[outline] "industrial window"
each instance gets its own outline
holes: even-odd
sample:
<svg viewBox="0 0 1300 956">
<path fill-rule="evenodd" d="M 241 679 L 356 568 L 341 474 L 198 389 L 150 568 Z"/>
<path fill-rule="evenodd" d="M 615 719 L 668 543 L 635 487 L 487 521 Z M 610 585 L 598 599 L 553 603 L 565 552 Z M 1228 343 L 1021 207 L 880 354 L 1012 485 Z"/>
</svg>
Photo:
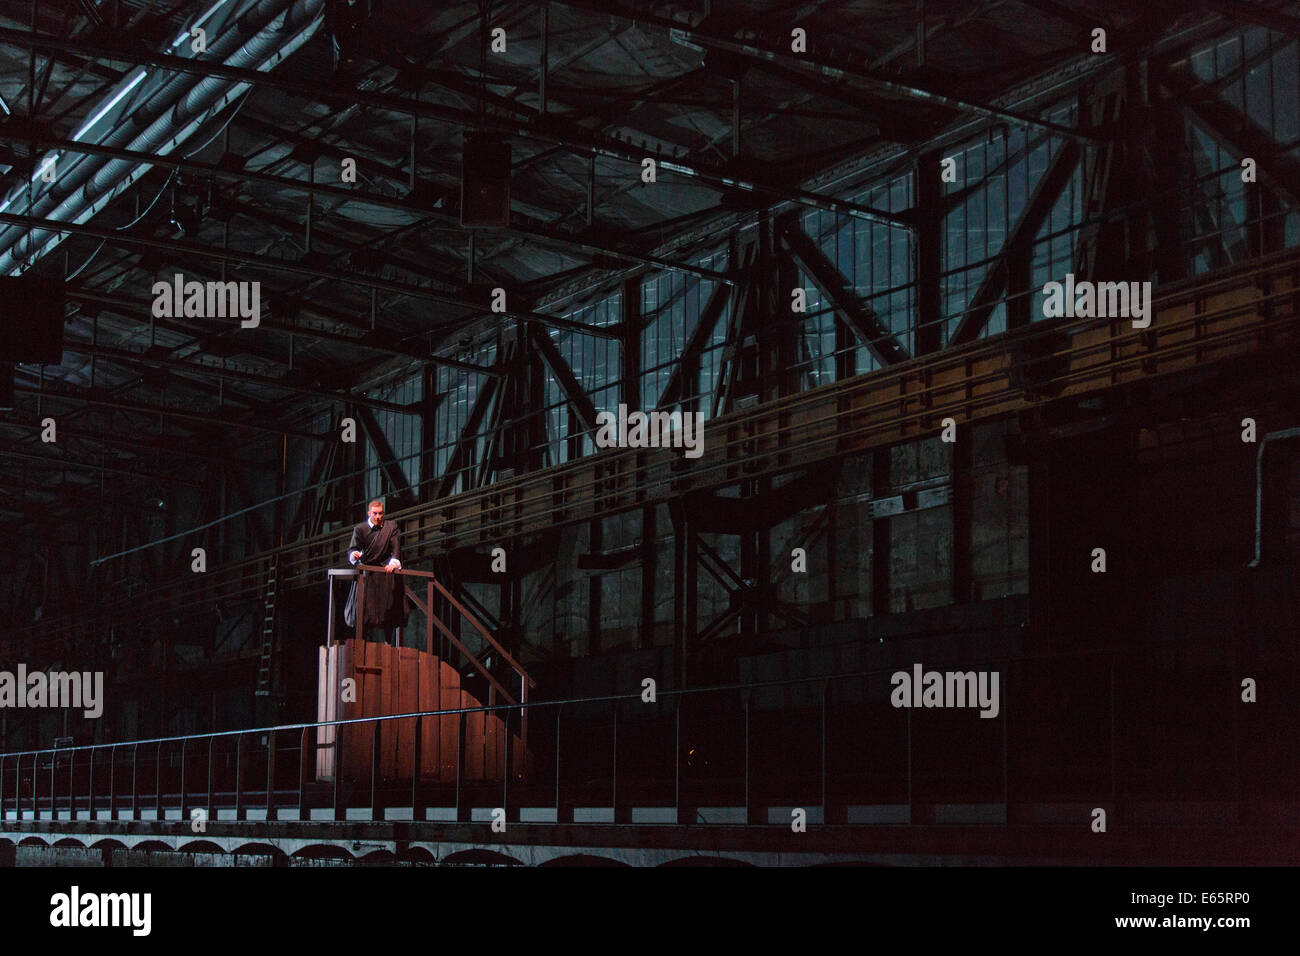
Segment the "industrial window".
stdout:
<svg viewBox="0 0 1300 956">
<path fill-rule="evenodd" d="M 1297 52 L 1300 42 L 1262 27 L 1249 27 L 1197 50 L 1190 58 L 1191 70 L 1201 85 L 1217 92 L 1217 104 L 1235 118 L 1230 130 L 1216 129 L 1212 118 L 1194 113 L 1188 119 L 1188 142 L 1197 179 L 1190 267 L 1197 274 L 1229 265 L 1254 255 L 1300 244 L 1300 213 L 1281 202 L 1267 189 L 1269 158 L 1253 157 L 1263 168 L 1256 171 L 1263 188 L 1252 189 L 1241 180 L 1242 144 L 1228 141 L 1241 133 L 1278 143 L 1281 153 L 1295 162 L 1300 142 L 1300 63 Z"/>
<path fill-rule="evenodd" d="M 802 216 L 802 227 L 829 262 L 833 264 L 863 305 L 910 352 L 914 347 L 914 265 L 913 238 L 907 228 L 847 214 L 813 210 Z M 807 313 L 800 324 L 799 379 L 806 388 L 880 368 L 880 363 L 866 346 L 844 328 L 837 337 L 835 309 L 802 269 L 797 280 L 807 293 Z M 913 204 L 913 185 L 911 173 L 857 192 L 850 199 L 855 203 L 893 213 L 907 212 Z"/>
<path fill-rule="evenodd" d="M 380 409 L 369 409 L 392 451 L 397 465 L 408 481 L 410 489 L 417 488 L 420 480 L 421 416 Z M 395 488 L 373 441 L 365 441 L 366 465 L 366 488 L 368 497 L 386 497 L 402 489 Z M 418 406 L 422 396 L 422 374 L 418 373 L 381 388 L 374 397 L 387 403 Z"/>
<path fill-rule="evenodd" d="M 943 196 L 948 208 L 941 236 L 941 300 L 944 318 L 944 344 L 950 339 L 1026 211 L 1033 194 L 1064 144 L 1064 139 L 1038 129 L 1001 125 L 984 131 L 957 148 L 945 151 L 945 158 L 956 159 L 956 181 L 943 183 Z M 1082 170 L 1077 164 L 1036 234 L 1031 256 L 1030 288 L 1003 289 L 979 337 L 999 334 L 1007 330 L 1007 300 L 1014 295 L 1031 295 L 1050 278 L 1062 276 L 1071 268 L 1077 227 L 1082 218 Z M 1075 106 L 1066 103 L 1041 114 L 1049 121 L 1068 126 L 1074 123 Z M 1042 315 L 1030 307 L 1031 320 Z"/>
<path fill-rule="evenodd" d="M 714 295 L 721 295 L 720 309 L 698 355 L 683 368 L 686 378 L 678 387 L 677 401 L 713 396 L 720 372 L 722 348 L 730 315 L 728 288 L 720 283 L 681 272 L 658 272 L 642 280 L 640 310 L 642 322 L 641 349 L 642 353 L 641 406 L 647 409 L 658 407 L 682 355 Z M 727 269 L 727 252 L 719 250 L 693 261 L 699 267 L 721 272 Z M 709 416 L 712 412 L 712 401 L 702 400 L 695 409 Z"/>
<path fill-rule="evenodd" d="M 442 478 L 446 475 L 464 428 L 490 379 L 486 375 L 443 366 L 437 370 L 437 386 L 439 395 L 444 395 L 435 413 L 433 461 L 434 477 Z M 487 419 L 484 414 L 476 436 L 471 439 L 474 446 L 472 456 L 462 455 L 455 469 L 457 484 L 452 491 L 463 491 L 470 487 L 469 466 L 478 461 L 483 443 L 482 433 Z M 470 356 L 460 356 L 480 364 L 490 365 L 495 361 L 496 347 L 491 342 Z"/>
<path fill-rule="evenodd" d="M 615 411 L 618 405 L 621 362 L 618 342 L 614 339 L 563 330 L 547 330 L 558 351 L 568 364 L 579 384 L 597 411 Z M 547 465 L 558 464 L 591 453 L 595 448 L 593 435 L 582 434 L 576 455 L 571 456 L 570 441 L 584 431 L 582 424 L 571 412 L 571 406 L 554 372 L 548 366 L 546 374 Z M 619 324 L 622 312 L 622 293 L 617 291 L 603 299 L 568 313 L 565 318 L 588 325 L 603 327 Z"/>
</svg>

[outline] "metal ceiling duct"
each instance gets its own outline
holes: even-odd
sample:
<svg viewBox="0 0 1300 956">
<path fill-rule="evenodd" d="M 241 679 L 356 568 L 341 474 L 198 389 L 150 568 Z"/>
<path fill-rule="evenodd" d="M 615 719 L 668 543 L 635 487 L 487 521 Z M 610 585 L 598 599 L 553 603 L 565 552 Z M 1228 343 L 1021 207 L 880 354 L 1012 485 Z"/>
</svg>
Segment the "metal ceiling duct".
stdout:
<svg viewBox="0 0 1300 956">
<path fill-rule="evenodd" d="M 81 141 L 159 155 L 171 154 L 206 121 L 233 102 L 250 85 L 232 80 L 171 71 L 156 67 L 136 67 L 109 93 L 72 138 Z M 218 0 L 174 40 L 169 53 L 263 72 L 274 68 L 314 34 L 323 21 L 326 0 Z M 97 155 L 53 151 L 38 162 L 29 182 L 14 188 L 0 204 L 0 211 L 74 223 L 85 223 L 144 174 L 149 165 Z M 0 275 L 20 273 L 55 248 L 65 237 L 54 230 L 8 225 L 0 227 Z M 193 53 L 190 41 L 193 28 L 202 28 L 209 39 L 204 53 Z M 47 184 L 40 175 L 55 162 L 55 181 Z"/>
</svg>

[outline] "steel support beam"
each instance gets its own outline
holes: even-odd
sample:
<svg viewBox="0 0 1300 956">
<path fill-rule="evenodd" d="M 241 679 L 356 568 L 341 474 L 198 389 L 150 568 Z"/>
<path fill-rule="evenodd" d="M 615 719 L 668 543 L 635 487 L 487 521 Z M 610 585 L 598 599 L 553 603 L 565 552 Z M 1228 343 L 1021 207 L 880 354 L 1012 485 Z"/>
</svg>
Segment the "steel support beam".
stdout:
<svg viewBox="0 0 1300 956">
<path fill-rule="evenodd" d="M 860 113 L 874 128 L 877 135 L 887 140 L 906 145 L 921 141 L 930 132 L 896 110 L 886 107 L 883 102 L 860 95 L 841 83 L 834 83 L 823 77 L 813 75 L 764 58 L 751 58 L 748 62 L 768 73 L 778 77 L 816 95 L 837 100 L 853 108 L 856 113 Z"/>
<path fill-rule="evenodd" d="M 881 75 L 846 61 L 776 52 L 691 27 L 687 23 L 650 14 L 634 13 L 585 0 L 557 0 L 565 5 L 590 12 L 619 17 L 643 25 L 657 27 L 668 32 L 676 40 L 701 47 L 723 50 L 738 56 L 770 62 L 824 77 L 836 83 L 855 83 L 880 92 L 997 120 L 1046 129 L 1056 134 L 1083 141 L 1091 138 L 1076 130 L 1037 117 L 988 104 L 965 100 Z"/>
<path fill-rule="evenodd" d="M 930 153 L 919 156 L 913 168 L 918 226 L 914 246 L 917 307 L 917 323 L 914 348 L 918 355 L 936 352 L 942 347 L 943 327 L 941 284 L 941 261 L 944 212 L 941 176 L 941 153 Z"/>
<path fill-rule="evenodd" d="M 420 460 L 420 471 L 421 479 L 417 494 L 419 501 L 423 503 L 428 501 L 436 487 L 433 480 L 436 459 L 435 448 L 437 441 L 436 436 L 437 412 L 446 398 L 446 393 L 439 393 L 437 385 L 439 376 L 436 369 L 426 366 L 422 374 L 422 407 L 420 425 L 420 448 L 422 452 Z"/>
<path fill-rule="evenodd" d="M 380 467 L 392 486 L 396 508 L 404 508 L 415 504 L 416 500 L 414 489 L 406 475 L 405 470 L 378 421 L 367 407 L 358 403 L 357 407 L 358 419 L 380 461 Z"/>
<path fill-rule="evenodd" d="M 674 663 L 676 688 L 683 689 L 689 686 L 690 674 L 686 657 L 694 648 L 691 642 L 698 631 L 698 589 L 699 581 L 698 538 L 691 526 L 687 510 L 679 498 L 669 503 L 674 529 Z"/>
<path fill-rule="evenodd" d="M 973 553 L 975 548 L 974 529 L 973 425 L 960 423 L 957 427 L 955 441 L 950 447 L 952 542 L 951 582 L 953 602 L 959 604 L 975 600 L 974 588 Z"/>
<path fill-rule="evenodd" d="M 829 261 L 796 221 L 788 219 L 781 231 L 781 237 L 801 267 L 853 332 L 861 344 L 868 348 L 884 366 L 906 360 L 909 356 L 907 351 L 867 306 L 857 297 L 848 281 L 834 264 Z"/>
<path fill-rule="evenodd" d="M 1083 12 L 1057 0 L 1018 0 L 1020 5 L 1041 12 L 1061 21 L 1075 26 L 1086 35 L 1090 35 L 1092 28 L 1103 27 L 1110 31 L 1112 26 L 1108 18 L 1104 18 Z"/>
<path fill-rule="evenodd" d="M 471 459 L 483 419 L 492 402 L 504 371 L 501 365 L 497 376 L 487 379 L 481 386 L 444 471 L 433 497 L 437 499 L 446 497 L 451 493 L 462 470 Z M 467 486 L 473 483 L 467 481 Z"/>
<path fill-rule="evenodd" d="M 1028 577 L 1029 596 L 1027 612 L 1030 624 L 1044 640 L 1051 641 L 1053 633 L 1052 568 L 1052 499 L 1053 469 L 1049 441 L 1039 408 L 1022 412 L 1020 429 L 1028 466 L 1027 471 Z"/>
<path fill-rule="evenodd" d="M 142 471 L 117 468 L 99 463 L 82 461 L 57 455 L 39 454 L 19 443 L 0 440 L 0 452 L 6 459 L 20 459 L 33 464 L 58 470 L 91 472 L 117 475 L 131 478 L 135 480 L 145 479 L 195 488 L 203 488 L 203 484 L 184 478 Z"/>
<path fill-rule="evenodd" d="M 455 291 L 445 291 L 332 269 L 315 267 L 304 263 L 226 248 L 218 248 L 191 242 L 125 235 L 117 230 L 23 215 L 0 213 L 0 222 L 8 224 L 98 238 L 119 246 L 154 249 L 242 264 L 274 273 L 287 273 L 335 282 L 344 282 L 365 288 L 405 295 L 412 298 L 475 310 L 470 314 L 434 327 L 433 332 L 450 331 L 492 311 L 489 301 L 468 302 Z M 613 330 L 588 326 L 558 317 L 525 310 L 508 309 L 503 313 L 522 320 L 608 338 L 616 336 Z"/>
<path fill-rule="evenodd" d="M 792 186 L 739 175 L 733 169 L 715 166 L 642 147 L 637 147 L 557 117 L 555 113 L 531 120 L 479 115 L 476 111 L 454 109 L 418 99 L 355 89 L 338 89 L 325 85 L 293 81 L 278 73 L 235 67 L 204 60 L 154 53 L 137 49 L 119 49 L 35 34 L 29 31 L 0 28 L 0 42 L 65 55 L 159 67 L 169 71 L 225 79 L 255 86 L 272 87 L 304 98 L 310 102 L 343 102 L 446 123 L 505 136 L 517 136 L 561 146 L 577 154 L 599 156 L 638 165 L 646 158 L 653 158 L 660 169 L 693 178 L 726 194 L 735 191 L 763 194 L 809 206 L 906 226 L 896 215 Z"/>
<path fill-rule="evenodd" d="M 1168 70 L 1161 79 L 1185 115 L 1203 128 L 1221 145 L 1236 156 L 1255 158 L 1260 180 L 1276 192 L 1294 209 L 1300 210 L 1300 160 L 1295 159 L 1294 150 L 1286 151 L 1264 130 L 1259 127 L 1243 113 L 1229 106 L 1218 97 L 1200 95 L 1188 72 Z"/>
<path fill-rule="evenodd" d="M 872 616 L 883 616 L 891 613 L 891 571 L 892 549 L 891 519 L 886 516 L 871 519 L 871 571 L 872 577 L 871 610 Z M 871 453 L 871 494 L 873 498 L 888 497 L 891 486 L 891 451 L 889 447 L 875 448 Z"/>
<path fill-rule="evenodd" d="M 640 580 L 641 599 L 637 646 L 641 651 L 654 647 L 656 623 L 656 583 L 658 563 L 658 551 L 656 538 L 657 508 L 652 504 L 641 509 Z"/>
<path fill-rule="evenodd" d="M 756 240 L 741 246 L 733 240 L 731 247 L 731 256 L 738 264 L 738 268 L 746 277 L 746 281 L 731 288 L 730 302 L 714 385 L 712 418 L 728 411 L 735 399 L 736 384 L 741 372 L 743 335 L 741 330 L 747 326 L 747 313 L 756 308 L 755 301 L 762 293 L 763 282 L 756 267 L 760 243 Z M 699 370 L 699 358 L 683 355 L 678 365 L 684 376 L 697 377 Z M 701 394 L 697 396 L 683 396 L 682 413 L 695 412 L 701 400 L 707 401 L 708 395 Z"/>
<path fill-rule="evenodd" d="M 70 428 L 60 420 L 57 426 L 59 439 L 69 438 L 89 442 L 101 447 L 108 446 L 115 450 L 130 449 L 142 454 L 152 454 L 173 457 L 179 456 L 204 461 L 219 460 L 219 456 L 213 451 L 202 446 L 191 447 L 163 438 L 148 440 L 148 436 L 140 433 L 128 435 L 98 427 L 93 431 L 84 431 Z M 4 420 L 0 420 L 0 429 L 12 429 L 23 432 L 23 438 L 38 434 L 42 428 L 36 415 L 10 410 Z"/>
<path fill-rule="evenodd" d="M 1077 143 L 1067 142 L 1062 144 L 1035 186 L 1022 214 L 1004 243 L 996 262 L 990 265 L 949 341 L 949 345 L 964 344 L 975 340 L 986 326 L 1000 297 L 1006 292 L 1021 291 L 1009 288 L 1017 259 L 1028 261 L 1034 239 L 1073 173 L 1082 155 L 1081 149 Z"/>
<path fill-rule="evenodd" d="M 472 479 L 469 484 L 473 488 L 481 488 L 487 484 L 501 454 L 500 447 L 504 444 L 503 436 L 513 412 L 519 407 L 520 379 L 523 373 L 517 342 L 505 345 L 502 364 L 505 373 L 497 382 L 497 396 L 491 406 L 484 436 L 482 452 L 473 470 Z"/>
<path fill-rule="evenodd" d="M 641 299 L 641 280 L 633 279 L 622 284 L 621 307 L 620 398 L 630 411 L 641 410 L 642 338 L 642 322 L 640 313 Z"/>
<path fill-rule="evenodd" d="M 106 358 L 116 362 L 148 368 L 162 368 L 181 373 L 229 380 L 306 395 L 331 401 L 349 401 L 365 407 L 407 414 L 418 412 L 418 408 L 413 409 L 403 405 L 341 393 L 330 392 L 303 386 L 287 380 L 214 366 L 166 358 L 159 356 L 80 341 L 64 339 L 63 347 L 65 352 Z"/>
<path fill-rule="evenodd" d="M 685 368 L 693 362 L 697 364 L 700 355 L 712 336 L 714 328 L 734 289 L 720 284 L 713 292 L 702 310 L 697 323 L 672 369 L 667 383 L 656 404 L 656 409 L 667 409 L 681 402 L 685 396 Z"/>
<path fill-rule="evenodd" d="M 759 272 L 765 280 L 760 287 L 761 310 L 755 317 L 755 335 L 758 345 L 759 401 L 769 401 L 803 390 L 795 368 L 799 360 L 800 328 L 790 317 L 789 311 L 791 290 L 798 284 L 798 269 L 794 260 L 783 247 L 779 235 L 779 221 L 764 213 L 760 218 L 765 230 L 761 248 L 766 254 L 768 265 Z"/>
<path fill-rule="evenodd" d="M 735 533 L 736 529 L 755 523 L 757 515 L 765 525 L 770 526 L 789 520 L 833 496 L 838 476 L 838 466 L 828 461 L 825 466 L 802 472 L 797 480 L 773 489 L 766 489 L 747 497 L 732 497 L 695 491 L 692 496 L 692 525 L 698 532 L 713 533 Z"/>
<path fill-rule="evenodd" d="M 273 519 L 266 518 L 266 508 L 255 508 L 244 515 L 246 529 L 252 544 L 252 551 L 263 554 L 271 548 L 268 542 L 274 544 L 274 526 Z M 242 507 L 247 508 L 256 503 L 246 471 L 248 462 L 237 462 L 232 460 L 227 462 L 223 470 L 233 484 L 239 496 Z M 262 585 L 259 580 L 254 586 L 260 591 Z M 140 541 L 147 540 L 146 536 L 141 535 Z M 359 447 L 354 443 L 352 447 Z"/>
<path fill-rule="evenodd" d="M 358 337 L 282 322 L 263 316 L 258 327 L 311 341 L 330 342 L 405 359 L 489 375 L 496 373 L 489 367 L 418 351 L 401 348 L 395 334 L 383 331 L 370 332 L 367 325 L 351 320 L 350 316 L 307 301 L 301 301 L 300 310 L 366 332 Z M 133 321 L 150 312 L 152 301 L 111 294 L 84 287 L 73 287 L 65 289 L 65 299 L 103 306 L 111 313 Z M 212 335 L 211 330 L 202 330 L 175 323 L 166 323 L 154 318 L 153 325 L 196 337 L 202 334 Z M 277 294 L 277 298 L 283 303 L 290 296 Z"/>
<path fill-rule="evenodd" d="M 1229 20 L 1259 25 L 1293 38 L 1300 37 L 1300 18 L 1272 9 L 1267 8 L 1251 0 L 1201 0 L 1202 4 Z"/>
<path fill-rule="evenodd" d="M 531 339 L 542 359 L 550 369 L 564 393 L 570 407 L 578 417 L 580 425 L 584 431 L 594 432 L 597 427 L 596 417 L 597 413 L 594 405 L 567 362 L 546 332 L 535 330 L 530 330 Z"/>
<path fill-rule="evenodd" d="M 766 540 L 770 526 L 764 517 L 755 528 L 752 513 L 747 526 L 736 532 L 740 538 L 742 571 L 738 574 L 713 547 L 701 538 L 696 538 L 699 567 L 709 573 L 729 594 L 730 606 L 692 637 L 698 642 L 720 636 L 722 627 L 734 618 L 740 617 L 740 635 L 751 639 L 765 628 L 764 617 L 769 613 L 796 627 L 807 625 L 807 617 L 801 610 L 775 597 L 766 578 L 766 561 L 770 560 L 770 549 Z"/>
<path fill-rule="evenodd" d="M 316 512 L 315 503 L 324 499 L 329 489 L 318 487 L 326 478 L 333 465 L 337 449 L 334 443 L 323 444 L 315 455 L 302 493 L 297 506 L 291 517 L 288 527 L 291 534 L 295 528 L 301 528 L 309 515 Z M 305 529 L 304 537 L 310 537 L 319 530 L 313 523 Z"/>
<path fill-rule="evenodd" d="M 1108 143 L 1083 156 L 1081 208 L 1083 221 L 1076 238 L 1073 262 L 1073 270 L 1077 280 L 1094 281 L 1100 251 L 1101 238 L 1107 216 L 1119 191 L 1113 189 L 1112 174 L 1120 147 L 1113 137 Z M 1121 98 L 1115 90 L 1094 89 L 1094 97 L 1080 96 L 1078 106 L 1080 121 L 1092 128 L 1117 128 Z"/>
<path fill-rule="evenodd" d="M 335 436 L 329 433 L 322 435 L 282 427 L 260 424 L 252 420 L 234 420 L 216 410 L 206 413 L 110 398 L 103 390 L 72 392 L 46 384 L 43 388 L 15 385 L 15 392 L 37 396 L 43 396 L 48 400 L 74 402 L 82 405 L 115 409 L 145 416 L 171 418 L 195 423 L 214 430 L 233 429 L 244 429 L 274 434 L 282 434 L 314 441 L 329 441 Z"/>
</svg>

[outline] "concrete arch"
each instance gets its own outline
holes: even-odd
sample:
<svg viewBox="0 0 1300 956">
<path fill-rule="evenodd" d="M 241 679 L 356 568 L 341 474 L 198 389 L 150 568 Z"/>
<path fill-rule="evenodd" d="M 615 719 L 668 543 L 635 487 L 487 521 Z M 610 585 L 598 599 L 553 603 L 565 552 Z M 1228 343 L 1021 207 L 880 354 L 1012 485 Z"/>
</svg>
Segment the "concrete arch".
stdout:
<svg viewBox="0 0 1300 956">
<path fill-rule="evenodd" d="M 225 848 L 216 843 L 211 840 L 203 839 L 189 841 L 175 848 L 180 852 L 189 853 L 221 853 L 225 852 Z"/>
<path fill-rule="evenodd" d="M 851 868 L 855 869 L 870 868 L 896 868 L 901 864 L 882 861 L 877 861 L 850 859 L 843 860 L 830 860 L 806 864 L 811 867 L 822 868 Z"/>
<path fill-rule="evenodd" d="M 34 846 L 47 847 L 51 845 L 49 841 L 42 837 L 33 835 L 22 838 L 17 845 L 22 846 Z"/>
<path fill-rule="evenodd" d="M 111 835 L 98 836 L 88 833 L 81 836 L 89 848 L 133 850 L 138 846 L 147 843 L 152 845 L 148 849 L 157 850 L 169 850 L 173 848 L 173 841 L 166 836 L 155 833 L 133 834 L 116 833 Z"/>
<path fill-rule="evenodd" d="M 439 862 L 437 858 L 428 847 L 422 845 L 418 846 L 410 846 L 396 856 L 397 861 L 407 864 L 419 866 L 435 865 Z"/>
<path fill-rule="evenodd" d="M 333 843 L 321 843 L 317 842 L 302 847 L 293 853 L 291 859 L 295 861 L 328 860 L 344 860 L 351 861 L 355 859 L 352 852 L 346 847 Z"/>
<path fill-rule="evenodd" d="M 103 837 L 90 843 L 88 849 L 98 851 L 104 854 L 106 859 L 114 852 L 118 850 L 125 850 L 130 849 L 128 845 L 119 839 L 108 837 Z"/>
<path fill-rule="evenodd" d="M 542 867 L 611 867 L 626 868 L 630 866 L 627 862 L 587 853 L 577 853 L 567 856 L 557 856 L 537 864 Z"/>
<path fill-rule="evenodd" d="M 676 867 L 751 867 L 755 865 L 749 862 L 731 858 L 700 855 L 691 855 L 662 863 L 658 865 L 663 868 Z"/>
<path fill-rule="evenodd" d="M 146 839 L 136 843 L 128 849 L 132 852 L 171 852 L 174 850 L 173 846 L 161 839 L 154 838 L 152 839 Z"/>
<path fill-rule="evenodd" d="M 212 848 L 202 852 L 231 853 L 236 847 L 251 841 L 252 834 L 237 835 L 203 834 L 191 834 L 187 832 L 185 835 L 175 838 L 179 848 L 188 845 L 180 843 L 188 836 L 196 837 L 189 842 L 198 843 L 207 843 Z"/>
<path fill-rule="evenodd" d="M 475 847 L 454 852 L 441 860 L 441 865 L 456 865 L 511 866 L 524 865 L 520 861 L 499 850 L 482 847 Z"/>
<path fill-rule="evenodd" d="M 281 849 L 270 843 L 263 841 L 251 841 L 242 843 L 229 852 L 236 854 L 287 855 Z"/>
<path fill-rule="evenodd" d="M 238 864 L 238 858 L 260 858 L 257 865 L 265 865 L 264 860 L 269 860 L 272 867 L 286 867 L 290 865 L 290 856 L 282 849 L 267 842 L 250 842 L 242 844 L 228 854 L 235 859 L 231 861 Z"/>
</svg>

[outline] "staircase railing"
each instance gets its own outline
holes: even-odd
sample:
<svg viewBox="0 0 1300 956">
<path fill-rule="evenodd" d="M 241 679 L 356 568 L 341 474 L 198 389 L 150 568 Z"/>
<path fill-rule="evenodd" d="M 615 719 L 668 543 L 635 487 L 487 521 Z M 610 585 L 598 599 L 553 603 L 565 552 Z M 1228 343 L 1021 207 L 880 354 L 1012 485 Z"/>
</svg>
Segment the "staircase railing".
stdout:
<svg viewBox="0 0 1300 956">
<path fill-rule="evenodd" d="M 330 577 L 351 577 L 359 572 L 356 614 L 356 638 L 364 639 L 364 611 L 367 574 L 397 574 L 414 582 L 424 581 L 424 599 L 410 584 L 403 582 L 404 594 L 426 617 L 426 648 L 433 650 L 435 629 L 453 645 L 489 684 L 487 707 L 495 706 L 498 695 L 506 704 L 521 705 L 520 722 L 520 741 L 526 751 L 529 689 L 536 687 L 536 682 L 525 669 L 502 645 L 484 625 L 432 572 L 410 569 L 388 571 L 382 566 L 358 565 L 358 572 L 331 570 Z M 483 662 L 434 611 L 434 595 L 437 591 L 474 629 L 483 640 L 513 672 L 520 684 L 517 696 L 500 681 Z M 331 587 L 330 636 L 333 640 L 333 593 Z"/>
</svg>

